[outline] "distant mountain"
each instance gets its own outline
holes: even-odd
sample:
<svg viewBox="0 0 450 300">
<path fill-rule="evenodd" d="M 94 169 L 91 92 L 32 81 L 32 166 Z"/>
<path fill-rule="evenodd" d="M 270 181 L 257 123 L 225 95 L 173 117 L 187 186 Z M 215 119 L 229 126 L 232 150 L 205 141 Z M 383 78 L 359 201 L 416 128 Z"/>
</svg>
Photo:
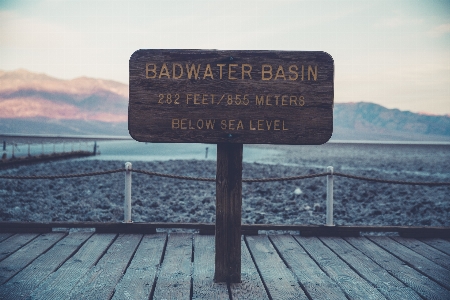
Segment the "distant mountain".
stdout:
<svg viewBox="0 0 450 300">
<path fill-rule="evenodd" d="M 437 116 L 418 114 L 407 111 L 401 111 L 397 109 L 388 109 L 382 106 L 372 103 L 359 102 L 357 103 L 341 103 L 335 104 L 334 111 L 334 126 L 333 139 L 338 140 L 347 140 L 351 139 L 358 140 L 398 140 L 421 141 L 450 141 L 450 116 Z"/>
<path fill-rule="evenodd" d="M 109 122 L 127 122 L 128 86 L 124 84 L 112 81 L 83 77 L 70 80 L 63 80 L 50 77 L 44 74 L 37 74 L 22 70 L 7 72 L 0 71 L 0 119 L 12 119 L 45 118 L 63 120 L 83 120 Z"/>
<path fill-rule="evenodd" d="M 83 77 L 70 80 L 64 80 L 51 77 L 44 74 L 38 74 L 23 70 L 18 70 L 9 72 L 0 71 L 0 133 L 11 133 L 77 135 L 91 134 L 96 135 L 128 135 L 127 125 L 128 85 L 113 81 Z M 332 140 L 401 140 L 418 141 L 450 141 L 450 116 L 432 116 L 413 113 L 396 109 L 388 109 L 379 105 L 371 103 L 357 102 L 359 103 L 336 103 L 334 107 L 334 128 Z"/>
</svg>

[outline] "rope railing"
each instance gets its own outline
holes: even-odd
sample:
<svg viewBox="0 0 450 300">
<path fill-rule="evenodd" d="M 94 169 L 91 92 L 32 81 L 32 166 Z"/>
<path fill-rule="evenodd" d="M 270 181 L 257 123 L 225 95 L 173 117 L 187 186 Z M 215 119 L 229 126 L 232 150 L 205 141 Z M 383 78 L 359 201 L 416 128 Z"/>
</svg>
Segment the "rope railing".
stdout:
<svg viewBox="0 0 450 300">
<path fill-rule="evenodd" d="M 125 169 L 113 169 L 115 170 L 110 170 L 86 173 L 72 174 L 48 175 L 25 176 L 7 175 L 0 175 L 0 179 L 16 179 L 20 180 L 35 179 L 60 179 L 84 177 L 95 176 L 124 172 L 125 172 Z M 333 172 L 332 175 L 353 179 L 383 183 L 407 185 L 441 186 L 445 186 L 450 185 L 450 182 L 427 182 L 407 181 L 389 180 L 346 174 L 345 173 Z M 269 178 L 245 178 L 241 180 L 244 182 L 250 183 L 263 182 L 288 181 L 320 177 L 330 175 L 330 172 L 323 172 L 325 173 L 320 173 L 296 176 Z M 184 180 L 204 181 L 213 182 L 217 179 L 213 178 L 186 176 L 147 171 L 138 169 L 133 169 L 132 172 L 153 176 Z"/>
<path fill-rule="evenodd" d="M 0 175 L 0 179 L 58 179 L 96 176 L 121 172 L 125 172 L 125 190 L 124 213 L 124 223 L 132 223 L 131 212 L 131 176 L 132 172 L 153 176 L 163 177 L 175 179 L 214 182 L 216 178 L 210 178 L 186 176 L 177 175 L 146 171 L 137 169 L 133 170 L 131 162 L 127 162 L 124 169 L 118 169 L 94 172 L 74 174 L 48 175 L 26 176 L 4 175 Z M 288 181 L 327 176 L 327 182 L 326 217 L 326 226 L 334 226 L 333 217 L 333 176 L 339 176 L 352 179 L 383 183 L 410 185 L 435 186 L 450 186 L 450 182 L 417 182 L 379 179 L 361 176 L 350 175 L 345 173 L 333 172 L 333 167 L 328 167 L 327 172 L 297 176 L 270 178 L 262 178 L 242 179 L 243 182 L 251 183 L 260 182 Z"/>
</svg>

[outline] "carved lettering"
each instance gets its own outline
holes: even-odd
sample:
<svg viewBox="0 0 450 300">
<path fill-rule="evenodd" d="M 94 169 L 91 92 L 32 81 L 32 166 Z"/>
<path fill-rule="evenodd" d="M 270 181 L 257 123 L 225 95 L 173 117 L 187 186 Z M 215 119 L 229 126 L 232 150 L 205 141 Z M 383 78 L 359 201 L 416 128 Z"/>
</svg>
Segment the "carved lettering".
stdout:
<svg viewBox="0 0 450 300">
<path fill-rule="evenodd" d="M 166 64 L 164 63 L 161 69 L 159 76 L 159 78 L 163 78 L 161 77 L 164 76 L 168 78 L 170 78 L 170 74 Z"/>
<path fill-rule="evenodd" d="M 260 98 L 257 94 L 256 97 L 256 105 L 264 105 L 264 96 L 260 96 Z"/>
<path fill-rule="evenodd" d="M 228 79 L 231 80 L 237 80 L 237 78 L 232 76 L 232 73 L 236 73 L 234 72 L 236 71 L 231 68 L 236 67 L 239 65 L 237 64 L 229 64 L 228 73 Z"/>
<path fill-rule="evenodd" d="M 177 63 L 173 63 L 172 68 L 172 78 L 175 79 L 180 79 L 182 77 L 183 73 L 183 68 L 181 64 Z M 180 71 L 180 73 L 177 77 L 176 72 L 176 68 L 178 67 Z"/>
<path fill-rule="evenodd" d="M 285 76 L 283 67 L 280 64 L 277 70 L 277 72 L 275 76 L 275 80 L 277 80 L 279 77 L 283 79 L 284 80 L 286 80 L 286 77 Z"/>
<path fill-rule="evenodd" d="M 207 64 L 204 74 L 203 79 L 207 78 L 205 77 L 211 77 L 209 78 L 214 79 L 210 64 Z"/>
<path fill-rule="evenodd" d="M 242 76 L 242 80 L 244 80 L 245 74 L 247 74 L 250 80 L 251 79 L 252 79 L 251 73 L 252 69 L 252 66 L 249 64 L 242 64 L 242 72 L 241 70 Z"/>
<path fill-rule="evenodd" d="M 313 66 L 308 65 L 308 80 L 311 80 L 310 77 L 311 74 L 313 76 L 313 80 L 316 81 L 317 81 L 317 66 L 316 64 L 314 71 L 312 67 Z"/>
<path fill-rule="evenodd" d="M 305 104 L 305 100 L 304 96 L 290 95 L 272 95 L 268 94 L 270 95 L 256 95 L 255 98 L 255 103 L 258 107 L 263 105 L 268 106 L 276 105 L 274 106 L 302 106 Z M 275 100 L 275 102 L 273 102 L 272 96 Z"/>
<path fill-rule="evenodd" d="M 174 117 L 171 121 L 171 126 L 172 130 L 178 130 L 176 129 L 185 130 L 214 130 L 214 128 L 216 120 L 212 119 L 199 119 L 195 120 L 184 118 L 179 119 Z"/>
<path fill-rule="evenodd" d="M 219 79 L 237 80 L 239 76 L 238 69 L 241 73 L 239 77 L 243 80 L 253 80 L 252 72 L 254 68 L 251 64 L 218 64 L 212 65 L 208 62 L 204 68 L 201 64 L 190 64 L 186 63 L 184 66 L 180 63 L 168 63 L 164 62 L 160 65 L 153 63 L 146 63 L 145 68 L 145 77 L 148 79 L 161 79 L 165 78 L 178 79 L 206 79 L 208 78 L 212 80 L 216 79 L 214 75 L 218 67 Z M 282 65 L 277 66 L 276 73 L 271 64 L 261 64 L 261 81 L 282 80 L 289 80 L 294 81 L 299 80 L 304 81 L 306 76 L 308 81 L 318 81 L 318 65 L 301 65 L 301 77 L 299 73 L 299 66 L 293 64 L 288 66 Z M 224 72 L 228 73 L 224 78 Z"/>
<path fill-rule="evenodd" d="M 146 65 L 146 77 L 147 79 L 156 78 L 157 74 L 156 69 L 156 64 L 148 63 Z M 153 74 L 153 76 L 149 76 L 149 72 L 152 72 Z M 152 68 L 148 68 L 151 66 L 153 66 Z"/>
<path fill-rule="evenodd" d="M 294 75 L 289 75 L 289 80 L 290 80 L 294 81 L 298 79 L 298 69 L 297 65 L 293 65 L 289 66 L 289 72 L 293 74 Z"/>
<path fill-rule="evenodd" d="M 198 64 L 197 69 L 195 69 L 195 64 L 192 64 L 190 68 L 188 64 L 186 64 L 187 73 L 188 79 L 191 79 L 193 73 L 194 74 L 195 79 L 198 79 L 199 71 L 200 73 L 200 68 L 201 64 Z"/>
<path fill-rule="evenodd" d="M 261 77 L 262 75 L 262 80 L 265 81 L 271 80 L 272 76 L 272 66 L 267 64 L 263 64 L 262 66 Z M 267 77 L 264 75 L 269 74 L 270 76 L 271 77 Z"/>
<path fill-rule="evenodd" d="M 217 64 L 218 68 L 219 66 L 220 73 L 218 74 L 220 74 L 219 78 L 222 79 L 223 77 L 223 66 L 224 68 L 225 64 Z"/>
</svg>

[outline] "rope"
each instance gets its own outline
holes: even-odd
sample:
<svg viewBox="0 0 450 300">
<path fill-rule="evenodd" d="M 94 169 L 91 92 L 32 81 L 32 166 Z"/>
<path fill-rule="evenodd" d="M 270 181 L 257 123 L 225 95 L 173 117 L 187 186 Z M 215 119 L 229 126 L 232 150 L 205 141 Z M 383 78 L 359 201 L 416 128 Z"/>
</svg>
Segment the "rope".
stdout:
<svg viewBox="0 0 450 300">
<path fill-rule="evenodd" d="M 369 181 L 381 183 L 399 184 L 406 185 L 413 185 L 434 186 L 441 186 L 450 185 L 450 182 L 416 182 L 404 181 L 388 180 L 372 178 L 360 176 L 351 175 L 342 173 L 334 172 L 333 175 L 349 178 L 353 179 Z"/>
<path fill-rule="evenodd" d="M 137 170 L 133 169 L 132 172 L 134 172 L 148 175 L 155 176 L 170 178 L 177 179 L 189 180 L 206 181 L 215 181 L 215 178 L 208 178 L 196 177 L 184 176 L 168 174 L 159 173 L 155 172 L 151 172 L 142 170 Z"/>
<path fill-rule="evenodd" d="M 328 175 L 328 173 L 319 173 L 317 174 L 306 175 L 300 176 L 287 177 L 277 178 L 270 178 L 250 179 L 244 179 L 241 181 L 250 183 L 253 182 L 267 182 L 282 181 L 286 181 L 304 179 L 311 178 L 320 177 Z"/>
<path fill-rule="evenodd" d="M 122 172 L 126 171 L 123 169 L 114 169 L 116 170 L 111 170 L 98 172 L 84 173 L 77 174 L 55 175 L 49 175 L 29 176 L 16 176 L 4 175 L 0 175 L 0 178 L 9 179 L 52 179 L 69 178 L 84 177 L 91 176 L 95 176 L 114 173 Z"/>
<path fill-rule="evenodd" d="M 243 179 L 242 182 L 252 183 L 255 182 L 264 182 L 287 181 L 296 180 L 319 177 L 330 175 L 339 176 L 358 180 L 362 180 L 383 183 L 410 185 L 437 186 L 449 186 L 450 182 L 414 182 L 406 181 L 386 180 L 352 175 L 335 172 L 333 174 L 327 173 L 320 173 L 307 175 L 275 178 L 267 178 Z M 87 173 L 60 175 L 50 175 L 26 176 L 0 175 L 0 178 L 7 179 L 50 179 L 71 178 L 93 176 L 124 172 L 124 169 L 116 169 L 114 170 Z M 136 169 L 131 171 L 147 175 L 163 177 L 175 179 L 203 181 L 213 182 L 217 179 L 211 178 L 184 176 L 152 172 Z"/>
</svg>

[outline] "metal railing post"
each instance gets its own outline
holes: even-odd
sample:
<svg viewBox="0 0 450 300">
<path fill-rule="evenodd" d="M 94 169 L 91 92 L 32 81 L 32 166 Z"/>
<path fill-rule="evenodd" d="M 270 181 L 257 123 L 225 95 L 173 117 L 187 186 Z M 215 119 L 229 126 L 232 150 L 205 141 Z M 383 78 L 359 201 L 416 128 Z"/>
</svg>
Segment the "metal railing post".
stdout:
<svg viewBox="0 0 450 300">
<path fill-rule="evenodd" d="M 130 162 L 126 162 L 125 165 L 126 174 L 125 175 L 125 191 L 124 212 L 124 223 L 132 223 L 131 216 L 131 181 L 132 165 Z"/>
<path fill-rule="evenodd" d="M 327 194 L 326 213 L 326 226 L 334 226 L 333 219 L 333 169 L 332 165 L 327 167 L 327 172 L 329 173 L 327 176 Z"/>
</svg>

